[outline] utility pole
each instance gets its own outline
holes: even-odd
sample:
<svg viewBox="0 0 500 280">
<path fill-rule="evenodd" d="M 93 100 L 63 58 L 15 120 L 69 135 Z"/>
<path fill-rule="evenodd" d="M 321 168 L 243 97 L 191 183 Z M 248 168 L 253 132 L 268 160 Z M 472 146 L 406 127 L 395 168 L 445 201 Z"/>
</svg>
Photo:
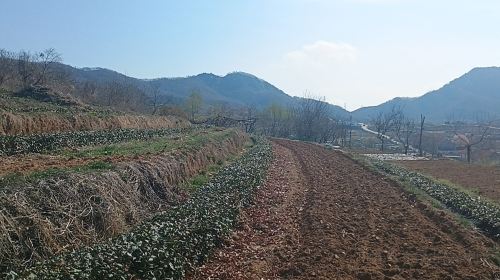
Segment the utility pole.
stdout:
<svg viewBox="0 0 500 280">
<path fill-rule="evenodd" d="M 423 156 L 422 143 L 422 138 L 424 126 L 425 120 L 425 115 L 424 117 L 421 113 L 420 131 L 419 142 L 419 156 Z"/>
</svg>

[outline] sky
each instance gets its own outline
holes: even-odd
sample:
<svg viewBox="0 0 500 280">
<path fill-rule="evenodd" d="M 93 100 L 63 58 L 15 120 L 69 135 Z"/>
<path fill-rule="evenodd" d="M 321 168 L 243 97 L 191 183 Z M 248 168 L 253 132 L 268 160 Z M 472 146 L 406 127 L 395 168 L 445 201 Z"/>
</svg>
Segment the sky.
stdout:
<svg viewBox="0 0 500 280">
<path fill-rule="evenodd" d="M 397 96 L 414 97 L 438 88 L 476 67 L 500 66 L 500 1 L 496 0 L 202 0 L 155 1 L 123 0 L 43 0 L 0 0 L 0 47 L 11 51 L 26 50 L 35 51 L 53 47 L 62 55 L 64 63 L 79 67 L 104 67 L 138 78 L 183 77 L 205 72 L 221 75 L 235 71 L 244 71 L 255 75 L 271 83 L 291 95 L 299 96 L 308 95 L 323 97 L 329 102 L 353 110 L 362 106 L 376 105 Z"/>
</svg>

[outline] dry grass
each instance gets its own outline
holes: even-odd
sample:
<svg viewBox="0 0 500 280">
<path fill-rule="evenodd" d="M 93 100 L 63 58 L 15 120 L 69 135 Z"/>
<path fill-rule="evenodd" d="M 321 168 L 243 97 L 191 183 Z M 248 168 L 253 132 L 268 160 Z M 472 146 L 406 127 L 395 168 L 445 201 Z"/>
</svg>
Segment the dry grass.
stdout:
<svg viewBox="0 0 500 280">
<path fill-rule="evenodd" d="M 132 226 L 150 217 L 155 213 L 166 209 L 183 201 L 188 193 L 179 186 L 188 179 L 207 167 L 240 151 L 248 140 L 246 135 L 233 129 L 222 139 L 206 134 L 211 140 L 202 145 L 186 149 L 180 148 L 167 153 L 133 161 L 120 163 L 113 169 L 102 172 L 78 173 L 67 173 L 54 176 L 43 177 L 35 182 L 0 188 L 0 274 L 15 266 L 22 267 L 57 253 L 101 241 L 128 230 Z"/>
<path fill-rule="evenodd" d="M 122 115 L 99 116 L 88 113 L 79 113 L 74 115 L 56 114 L 52 113 L 30 114 L 22 114 L 24 113 L 15 114 L 8 112 L 0 113 L 0 135 L 21 135 L 67 131 L 90 130 L 129 128 L 154 129 L 163 128 L 182 127 L 186 127 L 191 124 L 186 120 L 171 116 Z"/>
</svg>

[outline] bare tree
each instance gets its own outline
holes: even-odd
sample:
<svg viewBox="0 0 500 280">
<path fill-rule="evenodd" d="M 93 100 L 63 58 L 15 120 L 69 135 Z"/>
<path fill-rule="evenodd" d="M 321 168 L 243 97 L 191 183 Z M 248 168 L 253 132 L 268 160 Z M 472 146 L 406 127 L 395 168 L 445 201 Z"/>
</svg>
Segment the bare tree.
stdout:
<svg viewBox="0 0 500 280">
<path fill-rule="evenodd" d="M 37 67 L 35 67 L 36 71 L 34 76 L 34 80 L 33 85 L 40 85 L 46 83 L 48 78 L 54 74 L 53 64 L 58 63 L 62 61 L 61 56 L 54 48 L 49 48 L 37 54 L 35 58 L 33 59 Z"/>
<path fill-rule="evenodd" d="M 158 83 L 153 83 L 155 82 L 151 83 L 150 82 L 149 92 L 149 96 L 150 94 L 153 109 L 152 112 L 153 115 L 157 112 L 159 99 L 161 91 L 160 90 L 160 84 Z"/>
<path fill-rule="evenodd" d="M 193 91 L 192 91 L 186 102 L 186 106 L 190 115 L 190 119 L 193 121 L 200 110 L 202 105 L 202 98 L 199 92 L 195 90 Z"/>
<path fill-rule="evenodd" d="M 405 155 L 409 153 L 408 152 L 410 145 L 410 140 L 415 131 L 415 121 L 411 119 L 405 117 L 403 113 L 402 112 L 397 115 L 395 120 L 394 123 L 394 131 L 397 138 L 399 142 L 403 145 Z"/>
<path fill-rule="evenodd" d="M 253 133 L 255 131 L 255 127 L 257 119 L 257 110 L 255 106 L 251 105 L 252 106 L 245 106 L 243 114 L 244 120 L 242 123 L 245 129 L 245 132 L 249 133 Z"/>
<path fill-rule="evenodd" d="M 423 132 L 424 130 L 425 116 L 421 114 L 420 119 L 420 126 L 419 143 L 419 156 L 421 157 L 423 156 L 422 141 Z"/>
<path fill-rule="evenodd" d="M 324 100 L 324 98 L 315 98 L 307 95 L 303 98 L 301 98 L 296 106 L 295 106 L 293 111 L 295 123 L 295 128 L 298 138 L 302 140 L 312 141 L 316 141 L 320 140 L 321 136 L 321 130 L 328 129 L 326 125 L 328 125 L 327 107 L 328 105 Z"/>
<path fill-rule="evenodd" d="M 17 55 L 17 75 L 22 89 L 26 89 L 32 86 L 40 86 L 47 82 L 55 72 L 52 66 L 61 61 L 61 55 L 51 48 L 38 53 L 33 53 L 26 51 L 20 51 Z"/>
<path fill-rule="evenodd" d="M 477 145 L 483 142 L 487 138 L 488 132 L 491 126 L 491 123 L 485 124 L 467 125 L 465 124 L 461 125 L 457 122 L 454 126 L 453 130 L 455 135 L 454 139 L 463 146 L 466 151 L 466 159 L 469 164 L 472 162 L 472 148 Z"/>
<path fill-rule="evenodd" d="M 316 127 L 317 131 L 316 130 L 317 136 L 315 141 L 320 143 L 335 142 L 339 137 L 339 135 L 343 135 L 343 125 L 342 127 L 343 122 L 338 120 L 333 119 L 328 117 L 323 118 L 318 120 Z"/>
<path fill-rule="evenodd" d="M 102 94 L 105 100 L 105 105 L 109 107 L 110 107 L 117 104 L 120 93 L 122 90 L 122 84 L 116 81 L 113 81 L 105 85 L 103 94 Z"/>
<path fill-rule="evenodd" d="M 17 56 L 17 73 L 20 84 L 22 89 L 26 89 L 30 87 L 34 78 L 36 71 L 36 64 L 35 56 L 30 53 L 31 52 L 25 51 L 20 51 Z"/>
<path fill-rule="evenodd" d="M 99 88 L 97 84 L 94 82 L 93 82 L 88 81 L 80 83 L 76 83 L 75 90 L 75 95 L 82 101 L 89 104 L 95 104 L 96 102 L 98 92 Z"/>
<path fill-rule="evenodd" d="M 292 119 L 291 108 L 284 107 L 278 104 L 273 103 L 261 112 L 260 111 L 257 124 L 257 129 L 264 134 L 269 136 L 278 137 L 289 137 L 291 133 Z"/>
<path fill-rule="evenodd" d="M 9 80 L 13 78 L 14 66 L 14 54 L 10 52 L 3 49 L 0 49 L 0 87 L 4 86 Z"/>
<path fill-rule="evenodd" d="M 381 145 L 379 149 L 384 152 L 385 142 L 391 139 L 388 135 L 390 131 L 394 128 L 394 124 L 401 114 L 401 109 L 394 106 L 390 111 L 386 112 L 381 112 L 375 116 L 377 117 L 371 119 L 377 133 L 377 137 Z"/>
</svg>

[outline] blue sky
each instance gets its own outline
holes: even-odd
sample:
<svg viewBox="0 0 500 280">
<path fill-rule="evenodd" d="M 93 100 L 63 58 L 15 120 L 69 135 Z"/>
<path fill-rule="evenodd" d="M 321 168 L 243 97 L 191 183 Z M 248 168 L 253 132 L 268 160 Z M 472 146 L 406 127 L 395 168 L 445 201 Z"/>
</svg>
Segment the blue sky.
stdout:
<svg viewBox="0 0 500 280">
<path fill-rule="evenodd" d="M 361 106 L 374 105 L 396 96 L 416 96 L 437 88 L 475 67 L 482 66 L 500 66 L 500 1 L 488 0 L 278 0 L 149 1 L 89 0 L 85 1 L 49 0 L 2 0 L 0 14 L 0 48 L 12 50 L 40 50 L 54 46 L 63 56 L 64 62 L 78 67 L 95 66 L 110 68 L 134 77 L 145 78 L 184 76 L 205 72 L 220 74 L 235 71 L 246 71 L 265 79 L 292 95 L 303 95 L 305 91 L 318 96 L 325 96 L 328 101 L 353 109 Z"/>
</svg>

